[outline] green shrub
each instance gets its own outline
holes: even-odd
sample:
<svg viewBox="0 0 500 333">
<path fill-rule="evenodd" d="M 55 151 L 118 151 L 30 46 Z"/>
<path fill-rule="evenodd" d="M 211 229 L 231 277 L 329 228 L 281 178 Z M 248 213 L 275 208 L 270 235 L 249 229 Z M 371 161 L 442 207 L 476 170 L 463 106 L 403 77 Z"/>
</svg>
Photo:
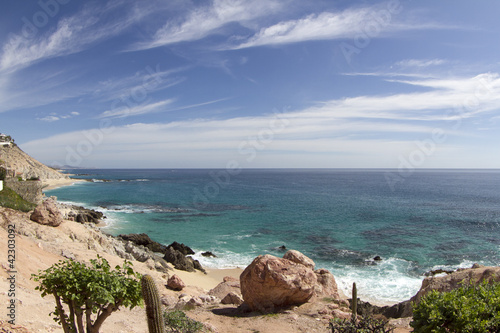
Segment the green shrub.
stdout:
<svg viewBox="0 0 500 333">
<path fill-rule="evenodd" d="M 1 167 L 0 168 L 0 179 L 1 181 L 5 180 L 7 174 L 7 170 L 5 168 Z M 1 164 L 1 159 L 0 162 Z"/>
<path fill-rule="evenodd" d="M 17 210 L 24 212 L 28 212 L 34 209 L 36 205 L 25 200 L 20 196 L 13 190 L 7 187 L 4 182 L 4 187 L 2 191 L 0 191 L 0 206 L 9 208 Z"/>
<path fill-rule="evenodd" d="M 65 333 L 98 333 L 101 326 L 105 319 L 122 306 L 132 308 L 138 305 L 142 305 L 141 286 L 137 279 L 141 276 L 134 272 L 129 261 L 125 261 L 122 267 L 116 266 L 113 271 L 106 260 L 98 255 L 98 259 L 92 259 L 89 266 L 73 260 L 60 261 L 37 275 L 33 274 L 31 278 L 41 283 L 35 289 L 42 291 L 42 296 L 53 295 L 57 304 L 53 313 L 55 322 L 61 324 Z M 61 303 L 65 303 L 69 311 L 69 315 Z"/>
<path fill-rule="evenodd" d="M 388 333 L 393 332 L 393 329 L 387 327 L 387 322 L 383 320 L 378 320 L 368 317 L 363 316 L 359 320 L 353 319 L 349 320 L 343 319 L 335 319 L 330 322 L 329 327 L 332 333 Z"/>
<path fill-rule="evenodd" d="M 185 312 L 178 310 L 173 311 L 164 313 L 164 316 L 166 327 L 167 332 L 176 333 L 192 333 L 200 331 L 204 328 L 203 324 L 186 316 Z"/>
<path fill-rule="evenodd" d="M 425 295 L 417 305 L 414 305 L 412 326 L 415 332 L 458 332 L 481 333 L 500 332 L 500 283 L 490 284 L 485 282 L 478 285 L 470 285 L 459 288 L 449 292 L 440 293 L 436 291 L 432 291 Z"/>
</svg>

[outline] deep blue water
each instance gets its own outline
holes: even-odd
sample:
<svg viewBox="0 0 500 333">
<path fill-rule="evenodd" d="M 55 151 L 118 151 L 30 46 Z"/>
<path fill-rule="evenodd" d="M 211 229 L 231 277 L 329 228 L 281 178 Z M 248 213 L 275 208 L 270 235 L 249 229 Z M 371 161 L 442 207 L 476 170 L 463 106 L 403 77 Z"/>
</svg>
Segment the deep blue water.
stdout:
<svg viewBox="0 0 500 333">
<path fill-rule="evenodd" d="M 398 170 L 242 170 L 231 174 L 226 170 L 149 170 L 96 170 L 76 170 L 78 177 L 96 181 L 48 191 L 47 195 L 56 195 L 60 201 L 68 201 L 103 210 L 108 217 L 106 231 L 113 234 L 146 232 L 154 240 L 167 244 L 173 241 L 183 242 L 199 252 L 209 250 L 219 256 L 215 260 L 196 256 L 206 267 L 247 266 L 256 255 L 266 254 L 283 255 L 277 247 L 284 245 L 289 249 L 299 250 L 314 260 L 318 267 L 331 270 L 340 286 L 347 292 L 353 281 L 357 283 L 361 297 L 386 301 L 398 301 L 410 298 L 419 289 L 424 272 L 433 269 L 467 267 L 476 262 L 488 265 L 499 265 L 500 258 L 500 170 L 424 170 L 401 176 L 396 184 L 387 181 L 387 175 L 398 175 Z M 376 264 L 372 259 L 376 254 L 384 259 Z"/>
</svg>

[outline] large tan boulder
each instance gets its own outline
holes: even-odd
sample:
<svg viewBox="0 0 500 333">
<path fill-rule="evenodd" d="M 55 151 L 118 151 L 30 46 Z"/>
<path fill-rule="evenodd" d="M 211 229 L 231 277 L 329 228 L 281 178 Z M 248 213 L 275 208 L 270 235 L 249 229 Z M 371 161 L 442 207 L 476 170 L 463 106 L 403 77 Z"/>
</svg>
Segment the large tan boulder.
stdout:
<svg viewBox="0 0 500 333">
<path fill-rule="evenodd" d="M 63 217 L 61 213 L 57 207 L 56 202 L 51 198 L 49 198 L 35 208 L 33 212 L 30 217 L 31 220 L 40 224 L 55 227 L 59 226 L 63 221 Z"/>
<path fill-rule="evenodd" d="M 316 275 L 312 269 L 301 264 L 286 259 L 280 258 L 270 255 L 264 255 L 256 258 L 243 272 L 240 277 L 241 292 L 244 300 L 251 310 L 268 312 L 273 311 L 277 308 L 306 303 L 314 294 L 317 279 Z"/>
<path fill-rule="evenodd" d="M 284 254 L 283 258 L 303 265 L 313 270 L 314 270 L 315 266 L 315 265 L 314 261 L 300 252 L 296 250 L 289 250 Z"/>
</svg>

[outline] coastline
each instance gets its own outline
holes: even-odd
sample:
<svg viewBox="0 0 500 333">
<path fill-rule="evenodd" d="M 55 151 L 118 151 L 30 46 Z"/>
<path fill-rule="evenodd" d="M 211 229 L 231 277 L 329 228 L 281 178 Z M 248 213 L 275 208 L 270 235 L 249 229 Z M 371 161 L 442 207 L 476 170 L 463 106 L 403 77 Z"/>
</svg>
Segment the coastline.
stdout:
<svg viewBox="0 0 500 333">
<path fill-rule="evenodd" d="M 82 182 L 86 182 L 86 180 L 82 179 L 66 178 L 62 178 L 64 179 L 46 179 L 42 181 L 43 187 L 43 191 L 56 189 L 62 187 L 74 185 L 74 184 Z"/>
</svg>

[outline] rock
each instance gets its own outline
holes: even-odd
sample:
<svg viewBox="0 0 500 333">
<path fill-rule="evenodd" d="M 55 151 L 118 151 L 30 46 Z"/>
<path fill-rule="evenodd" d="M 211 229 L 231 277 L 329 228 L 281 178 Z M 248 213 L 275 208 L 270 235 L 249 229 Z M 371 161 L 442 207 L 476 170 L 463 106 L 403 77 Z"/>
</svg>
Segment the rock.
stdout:
<svg viewBox="0 0 500 333">
<path fill-rule="evenodd" d="M 432 270 L 428 272 L 424 273 L 424 276 L 434 276 L 440 274 L 447 273 L 445 274 L 450 274 L 454 272 L 455 271 L 451 270 L 435 269 L 437 270 Z"/>
<path fill-rule="evenodd" d="M 51 199 L 47 199 L 41 204 L 36 207 L 30 217 L 31 220 L 40 224 L 55 227 L 59 226 L 63 222 L 63 218 L 61 213 L 57 207 L 56 202 Z"/>
<path fill-rule="evenodd" d="M 137 245 L 141 245 L 147 248 L 153 252 L 156 252 L 164 254 L 167 248 L 166 246 L 162 244 L 152 240 L 147 234 L 143 233 L 139 234 L 134 234 L 122 235 L 122 234 L 118 236 L 120 238 L 127 241 L 132 241 L 133 243 Z"/>
<path fill-rule="evenodd" d="M 168 279 L 167 286 L 169 288 L 176 291 L 181 291 L 186 286 L 184 282 L 180 279 L 180 277 L 174 274 Z"/>
<path fill-rule="evenodd" d="M 240 295 L 233 292 L 229 292 L 223 299 L 222 297 L 221 303 L 224 304 L 233 304 L 238 306 L 242 304 L 243 302 L 243 300 L 241 296 Z"/>
<path fill-rule="evenodd" d="M 215 288 L 211 289 L 208 293 L 210 295 L 215 296 L 221 299 L 225 298 L 229 293 L 234 293 L 240 295 L 241 293 L 239 280 L 235 279 L 231 277 L 225 277 L 223 282 L 219 283 Z"/>
<path fill-rule="evenodd" d="M 337 284 L 334 277 L 332 273 L 325 269 L 319 269 L 313 272 L 316 274 L 317 279 L 317 283 L 315 287 L 315 291 L 316 295 L 321 296 L 326 296 L 331 297 L 335 299 L 339 299 L 340 297 Z"/>
<path fill-rule="evenodd" d="M 306 256 L 300 252 L 295 250 L 290 250 L 284 254 L 283 258 L 305 266 L 311 269 L 312 270 L 314 270 L 315 266 L 315 265 L 314 261 Z"/>
<path fill-rule="evenodd" d="M 381 257 L 377 255 L 378 256 L 376 256 L 372 259 L 375 261 L 382 261 L 382 258 Z"/>
<path fill-rule="evenodd" d="M 205 273 L 205 271 L 199 262 L 190 257 L 186 257 L 182 252 L 178 251 L 171 247 L 168 247 L 166 251 L 165 250 L 165 255 L 163 259 L 170 263 L 172 263 L 176 269 L 182 270 L 190 272 L 194 272 L 196 268 L 197 269 Z"/>
<path fill-rule="evenodd" d="M 216 304 L 221 302 L 221 299 L 215 296 L 211 295 L 203 295 L 203 294 L 198 296 L 202 301 L 203 303 L 212 304 Z"/>
<path fill-rule="evenodd" d="M 105 218 L 104 214 L 102 212 L 91 209 L 88 209 L 84 207 L 73 205 L 70 210 L 67 214 L 66 219 L 77 222 L 82 223 L 91 223 L 98 224 L 101 220 Z"/>
<path fill-rule="evenodd" d="M 418 303 L 422 297 L 432 290 L 436 290 L 440 292 L 447 292 L 460 287 L 463 285 L 476 284 L 484 280 L 489 282 L 491 281 L 500 282 L 500 267 L 486 267 L 482 267 L 458 270 L 450 274 L 443 276 L 428 277 L 423 280 L 421 287 L 417 294 L 411 298 L 411 301 Z"/>
<path fill-rule="evenodd" d="M 211 252 L 209 251 L 205 251 L 207 252 L 203 252 L 201 255 L 205 257 L 210 257 L 217 258 L 217 256 Z"/>
<path fill-rule="evenodd" d="M 184 244 L 179 244 L 179 243 L 174 241 L 174 242 L 167 246 L 169 249 L 170 247 L 177 251 L 181 252 L 184 256 L 190 255 L 194 255 L 195 253 L 192 249 Z"/>
<path fill-rule="evenodd" d="M 197 296 L 193 296 L 187 303 L 188 306 L 199 307 L 201 307 L 203 305 L 203 301 L 198 297 Z"/>
<path fill-rule="evenodd" d="M 62 250 L 61 251 L 61 256 L 62 256 L 68 259 L 75 260 L 76 260 L 76 258 L 74 254 L 70 251 L 64 249 Z"/>
<path fill-rule="evenodd" d="M 125 246 L 125 250 L 132 255 L 134 259 L 141 262 L 145 262 L 150 258 L 151 258 L 152 254 L 147 251 L 143 246 L 135 246 L 133 242 L 128 241 Z"/>
<path fill-rule="evenodd" d="M 277 308 L 306 303 L 314 294 L 315 285 L 317 284 L 317 278 L 313 270 L 301 264 L 296 263 L 287 259 L 279 258 L 269 255 L 264 255 L 256 258 L 243 272 L 240 277 L 241 291 L 245 302 L 251 310 L 258 311 L 273 311 Z"/>
<path fill-rule="evenodd" d="M 351 313 L 344 312 L 338 309 L 336 309 L 332 311 L 332 315 L 336 318 L 348 320 L 352 319 L 351 318 Z"/>
</svg>

